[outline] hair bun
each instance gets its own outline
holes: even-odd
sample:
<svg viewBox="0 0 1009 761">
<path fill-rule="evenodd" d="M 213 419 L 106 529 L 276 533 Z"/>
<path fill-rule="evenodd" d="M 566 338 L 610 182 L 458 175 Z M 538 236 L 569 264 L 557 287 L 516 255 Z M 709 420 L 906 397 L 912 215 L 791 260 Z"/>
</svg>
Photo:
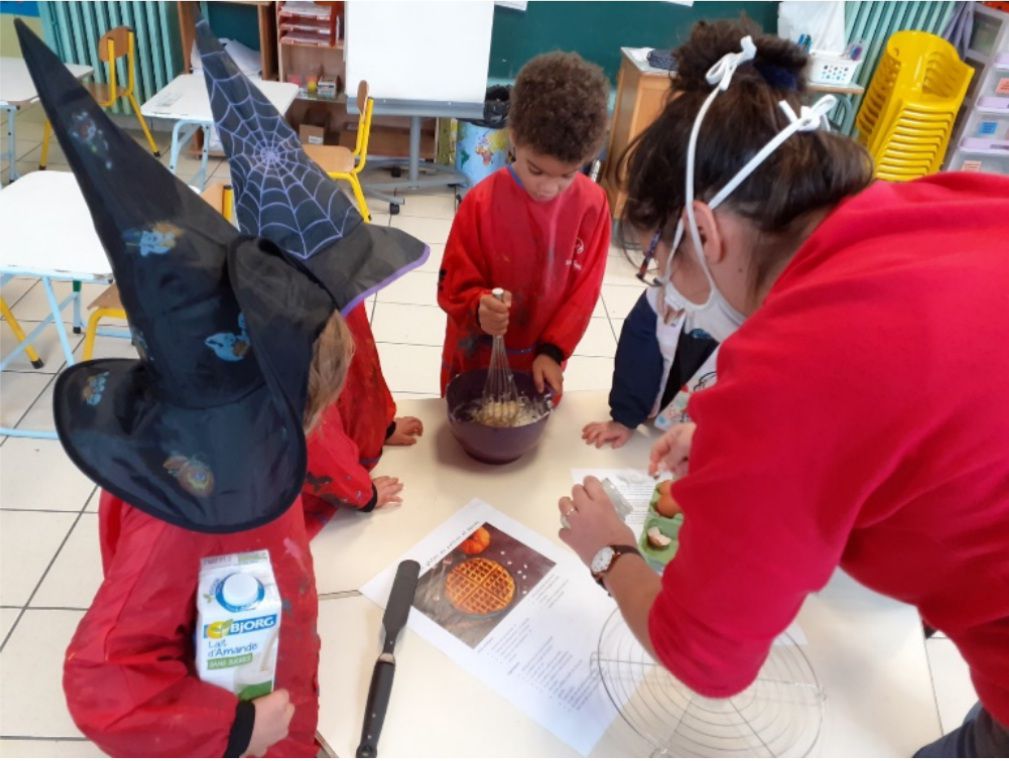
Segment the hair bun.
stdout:
<svg viewBox="0 0 1009 761">
<path fill-rule="evenodd" d="M 808 62 L 808 56 L 798 45 L 776 36 L 763 34 L 758 25 L 744 15 L 739 20 L 700 21 L 695 25 L 687 42 L 674 52 L 677 62 L 677 90 L 710 92 L 711 86 L 706 80 L 707 71 L 725 55 L 740 51 L 740 40 L 747 35 L 752 36 L 758 52 L 751 66 L 743 65 L 737 70 L 736 77 L 762 82 L 771 88 L 782 91 L 803 91 L 806 85 L 804 71 Z"/>
</svg>

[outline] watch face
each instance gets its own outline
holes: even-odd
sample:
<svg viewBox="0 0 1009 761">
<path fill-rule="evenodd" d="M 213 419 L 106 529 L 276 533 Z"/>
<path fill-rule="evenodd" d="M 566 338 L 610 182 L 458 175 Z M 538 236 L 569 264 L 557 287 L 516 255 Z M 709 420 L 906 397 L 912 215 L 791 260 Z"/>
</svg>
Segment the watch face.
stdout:
<svg viewBox="0 0 1009 761">
<path fill-rule="evenodd" d="M 590 565 L 590 569 L 593 574 L 601 574 L 608 570 L 615 554 L 613 548 L 609 546 L 605 546 L 598 551 L 593 558 Z"/>
</svg>

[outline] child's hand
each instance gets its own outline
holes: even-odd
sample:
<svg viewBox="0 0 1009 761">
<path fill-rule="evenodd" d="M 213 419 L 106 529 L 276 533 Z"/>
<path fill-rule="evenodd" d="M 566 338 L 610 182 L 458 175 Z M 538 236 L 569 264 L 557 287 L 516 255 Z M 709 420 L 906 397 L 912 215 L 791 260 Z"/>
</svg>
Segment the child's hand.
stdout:
<svg viewBox="0 0 1009 761">
<path fill-rule="evenodd" d="M 509 319 L 509 313 L 512 302 L 512 296 L 510 292 L 504 290 L 504 301 L 500 300 L 490 293 L 485 294 L 480 298 L 478 310 L 478 321 L 482 330 L 492 336 L 503 336 L 507 331 Z"/>
<path fill-rule="evenodd" d="M 692 439 L 696 429 L 696 423 L 681 423 L 671 428 L 656 442 L 651 451 L 649 469 L 649 473 L 654 476 L 663 470 L 669 470 L 677 477 L 684 477 L 688 471 Z"/>
<path fill-rule="evenodd" d="M 377 494 L 376 509 L 392 504 L 402 504 L 402 497 L 399 496 L 403 489 L 403 484 L 396 478 L 384 476 L 374 478 L 373 483 Z"/>
<path fill-rule="evenodd" d="M 532 373 L 535 387 L 540 394 L 544 393 L 546 385 L 549 385 L 556 395 L 560 395 L 563 390 L 563 372 L 561 366 L 551 357 L 545 354 L 540 354 L 534 360 L 532 366 Z"/>
<path fill-rule="evenodd" d="M 252 701 L 255 708 L 255 717 L 250 741 L 244 755 L 252 757 L 262 757 L 270 747 L 287 736 L 289 725 L 295 711 L 287 689 L 280 689 Z"/>
<path fill-rule="evenodd" d="M 608 442 L 614 450 L 621 447 L 632 437 L 633 430 L 615 421 L 610 420 L 605 422 L 591 423 L 583 427 L 582 438 L 587 444 L 593 445 L 598 449 Z"/>
<path fill-rule="evenodd" d="M 423 424 L 417 417 L 403 417 L 395 419 L 395 429 L 392 435 L 388 438 L 387 444 L 394 446 L 410 446 L 414 445 L 419 437 L 423 435 Z"/>
</svg>

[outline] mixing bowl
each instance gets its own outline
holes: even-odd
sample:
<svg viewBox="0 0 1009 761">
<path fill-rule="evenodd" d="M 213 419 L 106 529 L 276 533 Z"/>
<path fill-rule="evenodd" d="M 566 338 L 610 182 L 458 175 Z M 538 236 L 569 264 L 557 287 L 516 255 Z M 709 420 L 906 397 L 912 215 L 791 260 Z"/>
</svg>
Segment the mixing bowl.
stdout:
<svg viewBox="0 0 1009 761">
<path fill-rule="evenodd" d="M 503 464 L 516 460 L 536 445 L 542 436 L 550 413 L 530 424 L 507 428 L 491 427 L 469 419 L 460 413 L 482 396 L 487 375 L 487 369 L 466 371 L 454 378 L 446 388 L 446 397 L 450 430 L 466 452 L 472 457 L 482 462 L 493 464 Z M 536 391 L 531 375 L 523 372 L 513 372 L 519 394 L 533 400 L 547 398 Z"/>
</svg>

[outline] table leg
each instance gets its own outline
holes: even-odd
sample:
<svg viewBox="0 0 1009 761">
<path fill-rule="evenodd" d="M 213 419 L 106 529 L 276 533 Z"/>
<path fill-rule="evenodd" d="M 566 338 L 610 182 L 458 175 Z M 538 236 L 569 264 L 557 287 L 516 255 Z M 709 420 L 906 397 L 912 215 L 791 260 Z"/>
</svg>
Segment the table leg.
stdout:
<svg viewBox="0 0 1009 761">
<path fill-rule="evenodd" d="M 12 182 L 19 177 L 16 166 L 16 148 L 15 144 L 16 136 L 16 115 L 18 107 L 10 105 L 6 105 L 2 107 L 6 112 L 7 134 L 8 174 L 8 182 Z"/>
<path fill-rule="evenodd" d="M 58 302 L 53 288 L 51 279 L 47 277 L 42 279 L 42 284 L 45 290 L 49 304 L 55 328 L 59 337 L 60 341 L 66 360 L 68 366 L 74 365 L 76 361 L 69 340 L 65 327 L 62 321 L 62 305 Z"/>
<path fill-rule="evenodd" d="M 201 156 L 201 161 L 198 186 L 202 192 L 206 186 L 209 151 L 209 146 L 211 134 L 211 130 L 209 125 L 202 125 L 203 138 Z"/>
<path fill-rule="evenodd" d="M 411 185 L 415 185 L 418 181 L 419 177 L 420 150 L 421 136 L 421 119 L 417 116 L 411 117 L 409 142 L 409 178 Z"/>
<path fill-rule="evenodd" d="M 82 288 L 81 281 L 72 281 L 73 300 L 73 332 L 79 335 L 82 331 L 83 323 L 81 307 L 81 298 Z"/>
<path fill-rule="evenodd" d="M 181 129 L 183 122 L 177 122 L 173 127 L 170 151 L 169 169 L 172 174 L 176 174 L 178 160 L 182 145 L 180 139 Z"/>
</svg>

